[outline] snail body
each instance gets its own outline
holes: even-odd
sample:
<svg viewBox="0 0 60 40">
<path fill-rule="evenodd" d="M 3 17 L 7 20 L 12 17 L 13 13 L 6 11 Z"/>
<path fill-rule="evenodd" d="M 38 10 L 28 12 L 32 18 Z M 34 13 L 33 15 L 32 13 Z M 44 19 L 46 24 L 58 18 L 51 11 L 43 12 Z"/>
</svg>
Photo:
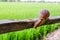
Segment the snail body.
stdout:
<svg viewBox="0 0 60 40">
<path fill-rule="evenodd" d="M 49 11 L 45 9 L 46 10 L 43 10 L 39 13 L 38 20 L 35 22 L 34 27 L 35 28 L 38 26 L 43 24 L 46 20 L 46 18 L 47 20 L 50 15 Z"/>
</svg>

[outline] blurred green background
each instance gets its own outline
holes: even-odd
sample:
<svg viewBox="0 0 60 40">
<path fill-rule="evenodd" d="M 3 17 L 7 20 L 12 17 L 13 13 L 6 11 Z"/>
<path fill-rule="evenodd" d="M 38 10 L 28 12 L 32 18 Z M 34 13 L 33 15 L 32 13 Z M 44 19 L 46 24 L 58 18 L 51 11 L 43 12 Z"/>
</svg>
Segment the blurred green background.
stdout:
<svg viewBox="0 0 60 40">
<path fill-rule="evenodd" d="M 46 9 L 50 11 L 50 16 L 60 16 L 60 3 L 26 3 L 28 2 L 24 3 L 20 2 L 21 3 L 17 2 L 0 2 L 0 20 L 5 19 L 18 19 L 16 20 L 20 19 L 18 20 L 24 19 L 37 18 L 38 17 L 38 13 L 43 9 Z M 48 33 L 58 28 L 57 24 L 58 25 L 60 24 L 60 23 L 56 23 L 56 24 L 52 24 L 48 25 L 40 26 L 36 29 L 32 28 L 23 30 L 21 31 L 11 32 L 3 34 L 0 34 L 0 40 L 38 40 L 39 38 L 43 38 L 44 39 L 47 33 Z"/>
</svg>

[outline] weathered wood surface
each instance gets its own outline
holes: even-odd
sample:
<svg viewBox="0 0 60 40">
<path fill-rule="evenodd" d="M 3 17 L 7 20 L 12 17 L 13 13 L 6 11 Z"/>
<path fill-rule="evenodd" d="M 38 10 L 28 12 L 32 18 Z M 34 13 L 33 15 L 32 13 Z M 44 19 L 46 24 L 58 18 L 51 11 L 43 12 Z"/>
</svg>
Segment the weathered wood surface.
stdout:
<svg viewBox="0 0 60 40">
<path fill-rule="evenodd" d="M 34 19 L 30 20 L 0 20 L 0 33 L 4 33 L 13 31 L 22 30 L 26 29 L 31 28 L 35 25 L 34 24 L 37 20 L 38 19 Z M 50 17 L 50 18 L 46 20 L 46 22 L 41 25 L 44 25 L 51 24 L 60 22 L 60 16 L 56 16 L 58 17 Z"/>
</svg>

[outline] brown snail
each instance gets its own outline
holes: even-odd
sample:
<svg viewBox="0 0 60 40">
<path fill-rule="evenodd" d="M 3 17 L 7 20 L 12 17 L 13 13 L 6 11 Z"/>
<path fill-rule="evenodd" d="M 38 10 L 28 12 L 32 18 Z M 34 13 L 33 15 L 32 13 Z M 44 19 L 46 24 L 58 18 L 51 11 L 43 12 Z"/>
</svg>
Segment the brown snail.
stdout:
<svg viewBox="0 0 60 40">
<path fill-rule="evenodd" d="M 50 17 L 50 12 L 47 10 L 45 9 L 43 10 L 39 13 L 38 20 L 35 22 L 34 27 L 35 28 L 40 25 L 42 25 L 45 20 L 48 19 L 49 15 Z"/>
</svg>

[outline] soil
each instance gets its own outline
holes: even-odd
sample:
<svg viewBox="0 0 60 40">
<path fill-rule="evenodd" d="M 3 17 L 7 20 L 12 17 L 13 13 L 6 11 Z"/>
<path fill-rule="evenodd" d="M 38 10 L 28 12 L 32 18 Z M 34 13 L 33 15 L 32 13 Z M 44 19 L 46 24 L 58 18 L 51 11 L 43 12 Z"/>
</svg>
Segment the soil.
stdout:
<svg viewBox="0 0 60 40">
<path fill-rule="evenodd" d="M 45 39 L 46 40 L 60 40 L 60 28 L 50 33 L 48 33 Z"/>
</svg>

